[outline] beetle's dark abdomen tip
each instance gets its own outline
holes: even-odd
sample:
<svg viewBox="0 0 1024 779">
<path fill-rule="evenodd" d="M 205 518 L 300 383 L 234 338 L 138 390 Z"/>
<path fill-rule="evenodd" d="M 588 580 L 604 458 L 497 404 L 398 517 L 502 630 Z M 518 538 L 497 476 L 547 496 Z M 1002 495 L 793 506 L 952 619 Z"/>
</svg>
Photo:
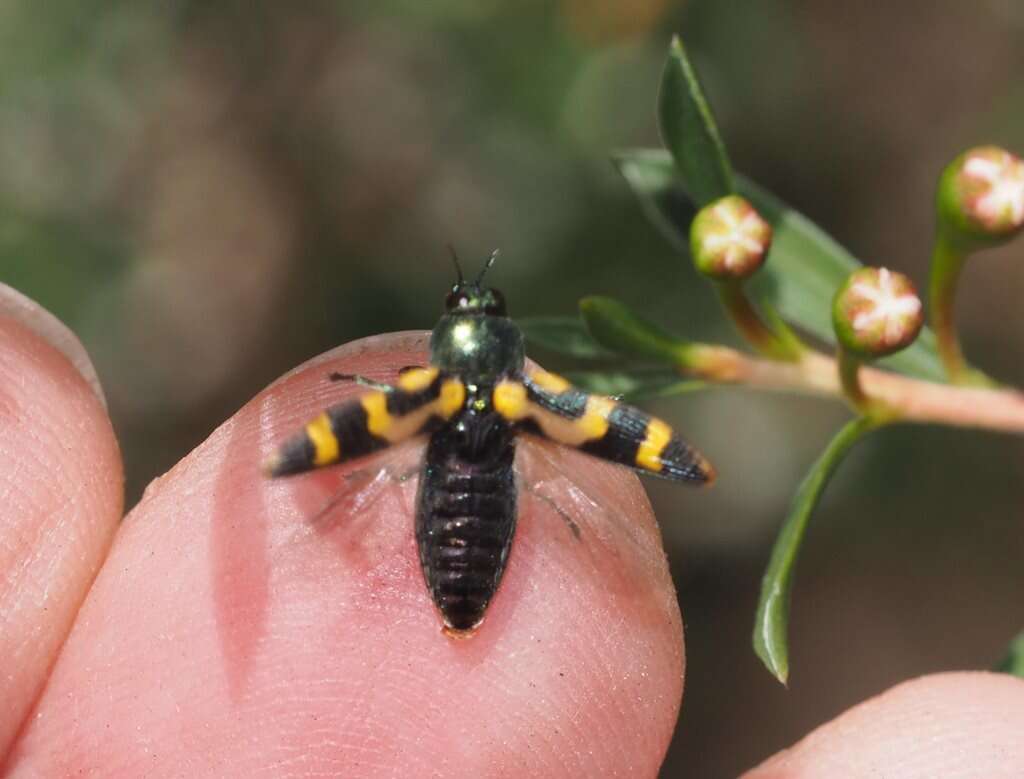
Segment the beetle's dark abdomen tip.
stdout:
<svg viewBox="0 0 1024 779">
<path fill-rule="evenodd" d="M 436 545 L 425 539 L 426 543 L 422 546 L 425 578 L 445 627 L 445 633 L 451 636 L 468 637 L 478 628 L 494 595 L 504 567 L 505 554 L 499 551 L 494 552 L 469 546 L 471 540 L 465 539 L 466 547 L 445 545 L 443 541 Z M 450 552 L 471 552 L 454 559 Z"/>
<path fill-rule="evenodd" d="M 443 620 L 445 633 L 451 637 L 465 638 L 471 636 L 484 620 L 484 616 L 493 592 L 493 573 L 490 574 L 489 586 L 477 586 L 473 591 L 460 593 L 444 592 L 437 592 L 439 609 Z M 472 583 L 466 577 L 461 575 L 461 590 Z"/>
<path fill-rule="evenodd" d="M 709 463 L 705 462 L 699 482 L 702 486 L 709 486 L 713 485 L 717 478 L 717 470 Z"/>
<path fill-rule="evenodd" d="M 310 470 L 313 466 L 315 451 L 314 445 L 304 433 L 287 441 L 272 455 L 263 462 L 262 468 L 265 475 L 272 478 L 300 473 Z"/>
<path fill-rule="evenodd" d="M 450 619 L 445 619 L 445 623 L 442 629 L 443 633 L 449 638 L 456 640 L 464 640 L 473 637 L 483 622 L 483 616 L 476 615 L 477 616 L 468 619 L 464 622 L 455 623 Z"/>
<path fill-rule="evenodd" d="M 694 475 L 693 480 L 700 486 L 710 486 L 717 480 L 717 472 L 714 466 L 708 460 L 698 453 L 695 453 L 693 469 Z"/>
<path fill-rule="evenodd" d="M 678 438 L 673 436 L 659 457 L 662 470 L 656 474 L 672 479 L 691 482 L 699 486 L 710 486 L 716 480 L 717 472 L 713 465 L 699 452 Z"/>
</svg>

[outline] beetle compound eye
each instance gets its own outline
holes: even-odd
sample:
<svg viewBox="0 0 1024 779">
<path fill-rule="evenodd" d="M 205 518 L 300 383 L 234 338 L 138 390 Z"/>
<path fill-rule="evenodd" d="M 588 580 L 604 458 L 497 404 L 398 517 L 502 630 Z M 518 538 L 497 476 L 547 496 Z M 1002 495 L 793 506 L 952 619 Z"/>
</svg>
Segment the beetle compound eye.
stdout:
<svg viewBox="0 0 1024 779">
<path fill-rule="evenodd" d="M 489 291 L 486 302 L 485 309 L 485 313 L 497 316 L 507 316 L 507 311 L 505 299 L 502 293 L 495 289 Z"/>
<path fill-rule="evenodd" d="M 454 311 L 467 306 L 469 299 L 466 293 L 457 288 L 451 291 L 446 297 L 445 302 L 445 307 L 446 311 Z"/>
</svg>

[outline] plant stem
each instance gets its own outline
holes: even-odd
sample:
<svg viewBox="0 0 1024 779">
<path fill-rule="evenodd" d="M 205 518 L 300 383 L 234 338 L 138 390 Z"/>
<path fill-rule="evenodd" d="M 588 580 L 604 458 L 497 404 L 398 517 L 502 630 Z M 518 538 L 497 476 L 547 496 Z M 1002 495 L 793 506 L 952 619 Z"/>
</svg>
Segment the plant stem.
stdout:
<svg viewBox="0 0 1024 779">
<path fill-rule="evenodd" d="M 929 287 L 931 325 L 936 335 L 939 353 L 951 382 L 955 384 L 970 384 L 970 372 L 963 355 L 956 330 L 955 319 L 955 299 L 957 286 L 967 255 L 961 250 L 954 247 L 940 232 L 936 238 L 933 250 Z"/>
<path fill-rule="evenodd" d="M 792 362 L 800 359 L 801 351 L 791 340 L 781 338 L 767 327 L 751 303 L 743 289 L 742 280 L 726 280 L 715 283 L 720 300 L 737 329 L 753 348 L 766 357 L 775 360 Z"/>
<path fill-rule="evenodd" d="M 862 365 L 857 375 L 862 392 L 890 416 L 901 422 L 936 423 L 959 427 L 979 428 L 1024 434 L 1024 394 L 1016 390 L 974 386 L 954 386 L 912 378 Z M 699 358 L 688 367 L 680 366 L 681 371 L 714 382 L 749 386 L 753 388 L 800 392 L 836 398 L 843 396 L 837 360 L 813 351 L 806 351 L 798 362 L 782 362 L 754 357 L 727 347 L 700 345 Z"/>
<path fill-rule="evenodd" d="M 854 409 L 864 416 L 879 423 L 897 421 L 900 415 L 899 411 L 888 406 L 882 401 L 869 395 L 864 389 L 861 382 L 861 371 L 864 361 L 840 344 L 837 350 L 837 360 L 840 387 L 843 393 Z"/>
<path fill-rule="evenodd" d="M 870 404 L 869 399 L 862 388 L 859 375 L 861 360 L 852 354 L 840 344 L 837 353 L 838 370 L 840 385 L 846 397 L 857 410 L 865 411 Z"/>
</svg>

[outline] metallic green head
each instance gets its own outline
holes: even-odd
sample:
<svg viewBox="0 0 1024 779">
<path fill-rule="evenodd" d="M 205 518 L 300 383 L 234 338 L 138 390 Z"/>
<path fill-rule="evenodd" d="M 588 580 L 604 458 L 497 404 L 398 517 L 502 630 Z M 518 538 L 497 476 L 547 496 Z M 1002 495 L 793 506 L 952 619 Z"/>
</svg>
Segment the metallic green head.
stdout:
<svg viewBox="0 0 1024 779">
<path fill-rule="evenodd" d="M 433 331 L 430 342 L 431 363 L 447 371 L 460 375 L 467 383 L 521 371 L 525 361 L 525 351 L 522 333 L 508 316 L 504 297 L 500 291 L 482 284 L 483 277 L 498 255 L 494 252 L 475 281 L 464 280 L 456 258 L 459 278 L 445 299 L 445 312 Z"/>
</svg>

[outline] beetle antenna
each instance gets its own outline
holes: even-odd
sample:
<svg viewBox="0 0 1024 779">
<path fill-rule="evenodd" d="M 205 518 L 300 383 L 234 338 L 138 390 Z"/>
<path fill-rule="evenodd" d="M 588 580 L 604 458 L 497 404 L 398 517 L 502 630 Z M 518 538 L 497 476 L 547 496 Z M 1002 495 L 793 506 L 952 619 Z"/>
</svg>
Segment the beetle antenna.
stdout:
<svg viewBox="0 0 1024 779">
<path fill-rule="evenodd" d="M 447 245 L 455 266 L 458 276 L 458 283 L 461 284 L 464 282 L 464 278 L 462 269 L 458 259 L 456 251 L 452 243 L 447 244 Z"/>
<path fill-rule="evenodd" d="M 487 272 L 495 262 L 500 253 L 500 249 L 494 249 L 490 256 L 481 270 L 476 280 L 476 284 L 479 285 Z"/>
</svg>

